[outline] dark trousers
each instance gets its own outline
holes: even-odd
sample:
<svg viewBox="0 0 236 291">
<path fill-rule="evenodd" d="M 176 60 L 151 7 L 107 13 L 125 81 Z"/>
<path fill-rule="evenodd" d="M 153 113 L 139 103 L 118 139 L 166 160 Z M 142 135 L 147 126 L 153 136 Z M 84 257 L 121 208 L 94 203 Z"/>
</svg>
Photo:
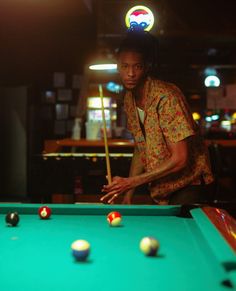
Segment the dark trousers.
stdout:
<svg viewBox="0 0 236 291">
<path fill-rule="evenodd" d="M 191 185 L 178 190 L 170 194 L 170 198 L 169 203 L 171 205 L 182 204 L 180 205 L 187 204 L 206 204 L 211 202 L 212 200 L 213 190 L 213 186 L 212 184 L 208 185 L 203 184 L 201 185 Z"/>
</svg>

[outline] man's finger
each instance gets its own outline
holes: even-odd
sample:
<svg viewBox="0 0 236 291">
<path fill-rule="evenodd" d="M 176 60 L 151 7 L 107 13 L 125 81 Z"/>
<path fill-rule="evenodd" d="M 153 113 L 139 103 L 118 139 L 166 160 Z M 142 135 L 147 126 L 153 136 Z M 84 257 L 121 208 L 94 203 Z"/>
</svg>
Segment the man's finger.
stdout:
<svg viewBox="0 0 236 291">
<path fill-rule="evenodd" d="M 113 195 L 110 200 L 108 200 L 109 205 L 110 204 L 114 203 L 113 202 L 119 195 L 117 193 Z"/>
<path fill-rule="evenodd" d="M 116 193 L 116 191 L 112 191 L 108 193 L 100 198 L 101 202 L 102 201 L 110 197 L 111 196 L 115 195 Z"/>
</svg>

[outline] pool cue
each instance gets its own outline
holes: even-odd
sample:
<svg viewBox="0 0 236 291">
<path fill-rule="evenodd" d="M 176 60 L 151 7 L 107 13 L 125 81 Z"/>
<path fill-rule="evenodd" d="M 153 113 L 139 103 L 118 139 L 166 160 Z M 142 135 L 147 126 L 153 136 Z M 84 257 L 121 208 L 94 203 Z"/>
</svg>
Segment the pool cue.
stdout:
<svg viewBox="0 0 236 291">
<path fill-rule="evenodd" d="M 111 184 L 112 180 L 111 175 L 110 163 L 109 154 L 107 138 L 106 124 L 105 115 L 104 105 L 103 98 L 103 93 L 102 86 L 103 85 L 99 84 L 99 90 L 101 101 L 102 114 L 103 126 L 103 133 L 105 149 L 106 158 L 107 176 L 108 181 L 108 185 Z"/>
</svg>

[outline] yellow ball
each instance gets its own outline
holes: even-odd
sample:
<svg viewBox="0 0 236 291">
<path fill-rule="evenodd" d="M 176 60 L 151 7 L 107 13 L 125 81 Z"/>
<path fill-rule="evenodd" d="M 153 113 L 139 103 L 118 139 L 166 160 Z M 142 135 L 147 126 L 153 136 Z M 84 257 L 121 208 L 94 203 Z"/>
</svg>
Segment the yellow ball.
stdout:
<svg viewBox="0 0 236 291">
<path fill-rule="evenodd" d="M 140 249 L 145 255 L 150 256 L 156 256 L 157 253 L 159 249 L 160 245 L 157 239 L 156 239 L 152 237 L 145 237 L 141 239 L 140 244 Z"/>
</svg>

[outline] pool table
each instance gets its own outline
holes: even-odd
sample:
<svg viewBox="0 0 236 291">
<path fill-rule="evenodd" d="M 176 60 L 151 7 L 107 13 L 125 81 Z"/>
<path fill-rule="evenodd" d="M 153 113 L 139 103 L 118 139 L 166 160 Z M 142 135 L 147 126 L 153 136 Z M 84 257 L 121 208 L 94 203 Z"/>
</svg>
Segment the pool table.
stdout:
<svg viewBox="0 0 236 291">
<path fill-rule="evenodd" d="M 0 205 L 0 291 L 54 291 L 92 290 L 105 291 L 141 291 L 152 290 L 181 291 L 236 290 L 236 226 L 235 221 L 226 211 L 210 207 L 196 207 L 137 205 L 67 204 L 52 204 L 48 205 L 53 211 L 49 220 L 41 220 L 38 215 L 38 209 L 42 204 L 4 204 Z M 86 239 L 91 245 L 91 253 L 85 262 L 76 261 L 72 255 L 71 246 L 72 242 L 79 239 Z M 152 236 L 159 240 L 160 246 L 158 254 L 153 257 L 145 256 L 139 249 L 140 240 L 146 236 Z M 106 219 L 107 214 L 114 209 L 122 214 L 122 225 L 118 227 L 109 226 Z M 5 215 L 10 211 L 18 211 L 20 218 L 19 224 L 15 227 L 8 226 L 5 222 Z"/>
</svg>

